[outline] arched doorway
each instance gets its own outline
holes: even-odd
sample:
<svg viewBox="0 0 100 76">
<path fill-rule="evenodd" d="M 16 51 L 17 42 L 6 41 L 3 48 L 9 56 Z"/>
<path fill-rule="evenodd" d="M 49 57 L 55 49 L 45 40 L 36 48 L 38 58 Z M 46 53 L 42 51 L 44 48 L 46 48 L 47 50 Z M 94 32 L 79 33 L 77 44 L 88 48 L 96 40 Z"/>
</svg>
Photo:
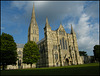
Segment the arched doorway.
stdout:
<svg viewBox="0 0 100 76">
<path fill-rule="evenodd" d="M 58 66 L 58 62 L 57 61 L 56 66 Z"/>
<path fill-rule="evenodd" d="M 21 69 L 21 60 L 18 60 L 18 69 Z"/>
<path fill-rule="evenodd" d="M 66 58 L 64 64 L 64 66 L 68 66 L 69 64 L 69 60 L 70 59 Z"/>
</svg>

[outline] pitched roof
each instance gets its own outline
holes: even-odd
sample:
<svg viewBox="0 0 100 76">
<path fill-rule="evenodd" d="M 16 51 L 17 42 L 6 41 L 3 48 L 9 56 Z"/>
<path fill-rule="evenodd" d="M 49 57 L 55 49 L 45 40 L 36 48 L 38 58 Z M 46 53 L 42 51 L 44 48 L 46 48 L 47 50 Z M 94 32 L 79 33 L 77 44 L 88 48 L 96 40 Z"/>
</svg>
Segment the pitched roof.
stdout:
<svg viewBox="0 0 100 76">
<path fill-rule="evenodd" d="M 24 45 L 26 44 L 17 44 L 17 48 L 24 48 Z"/>
</svg>

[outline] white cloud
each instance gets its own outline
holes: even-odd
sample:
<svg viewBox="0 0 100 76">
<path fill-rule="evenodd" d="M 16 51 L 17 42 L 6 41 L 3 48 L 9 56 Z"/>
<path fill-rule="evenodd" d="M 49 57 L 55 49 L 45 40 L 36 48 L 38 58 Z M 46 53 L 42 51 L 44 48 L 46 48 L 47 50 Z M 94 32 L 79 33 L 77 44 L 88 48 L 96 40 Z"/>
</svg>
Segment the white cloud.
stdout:
<svg viewBox="0 0 100 76">
<path fill-rule="evenodd" d="M 88 36 L 90 29 L 89 30 L 89 25 L 90 23 L 88 21 L 90 17 L 85 14 L 82 14 L 82 15 L 79 20 L 78 23 L 77 27 L 76 25 L 77 29 L 76 27 L 76 32 L 79 32 L 79 36 L 82 38 L 84 36 Z"/>
<path fill-rule="evenodd" d="M 78 2 L 74 1 L 76 2 L 72 1 L 73 2 L 69 1 L 59 1 L 61 2 L 57 1 L 51 1 L 53 2 L 50 1 L 28 1 L 30 2 L 26 1 L 28 2 L 22 1 L 14 1 L 11 3 L 11 7 L 15 7 L 19 9 L 20 10 L 22 10 L 22 8 L 27 12 L 25 14 L 29 19 L 31 15 L 29 14 L 33 13 L 30 11 L 32 11 L 33 3 L 34 2 L 36 15 L 38 18 L 39 19 L 41 19 L 38 21 L 42 20 L 44 20 L 46 16 L 48 16 L 49 22 L 55 21 L 58 20 L 62 21 L 66 16 L 73 16 L 71 15 L 75 16 L 73 17 L 80 16 L 82 11 L 83 11 L 83 8 L 84 2 Z M 40 21 L 42 22 L 44 21 Z"/>
<path fill-rule="evenodd" d="M 78 23 L 75 23 L 75 22 L 74 18 L 73 20 L 69 20 L 67 23 L 66 21 L 64 25 L 63 23 L 63 27 L 66 29 L 71 29 L 71 23 L 75 31 L 77 36 L 77 40 L 79 48 L 79 51 L 85 51 L 89 54 L 87 55 L 93 55 L 93 48 L 94 46 L 99 44 L 99 24 L 95 22 L 94 23 L 93 25 L 90 21 L 89 21 L 91 17 L 88 15 L 84 13 L 83 12 L 79 18 Z"/>
<path fill-rule="evenodd" d="M 73 21 L 69 20 L 67 24 L 66 21 L 64 25 L 63 23 L 64 28 L 67 29 L 71 29 L 71 23 L 75 31 L 77 36 L 77 40 L 80 52 L 81 51 L 85 51 L 89 54 L 87 55 L 93 55 L 93 48 L 94 46 L 99 44 L 99 24 L 94 22 L 94 24 L 93 24 L 89 21 L 91 17 L 88 15 L 84 13 L 83 13 L 80 17 L 77 24 L 76 22 L 75 24 L 75 20 L 71 20 Z"/>
<path fill-rule="evenodd" d="M 99 17 L 99 1 L 92 1 L 94 2 L 89 2 L 89 4 L 84 10 L 86 14 L 92 17 L 97 18 Z"/>
<path fill-rule="evenodd" d="M 95 25 L 91 24 L 88 20 L 90 19 L 90 16 L 85 15 L 87 14 L 82 14 L 82 15 L 79 20 L 78 23 L 77 25 L 76 23 L 76 26 L 74 28 L 76 32 L 77 36 L 77 41 L 79 46 L 79 50 L 84 51 L 88 51 L 86 52 L 90 55 L 93 55 L 93 49 L 94 45 L 99 44 L 99 37 L 98 39 L 99 35 L 98 29 L 100 29 L 96 27 L 99 27 L 98 23 L 93 24 Z M 90 52 L 91 50 L 91 54 Z"/>
<path fill-rule="evenodd" d="M 100 44 L 98 43 L 99 41 L 99 24 L 97 23 L 91 24 L 89 21 L 90 17 L 98 18 L 99 6 L 98 2 L 96 3 L 90 3 L 84 10 L 84 6 L 85 2 L 81 1 L 82 2 L 71 1 L 73 2 L 67 1 L 58 2 L 56 1 L 57 2 L 52 1 L 54 2 L 45 1 L 39 2 L 41 1 L 36 2 L 35 0 L 34 5 L 35 3 L 35 9 L 36 17 L 39 21 L 40 25 L 42 23 L 40 22 L 45 22 L 45 18 L 47 15 L 50 23 L 54 21 L 54 22 L 58 20 L 58 21 L 62 21 L 62 20 L 66 19 L 66 17 L 70 16 L 74 18 L 75 18 L 75 19 L 71 21 L 70 19 L 68 22 L 68 23 L 63 24 L 64 28 L 69 28 L 69 30 L 71 26 L 69 25 L 71 24 L 73 25 L 73 29 L 74 28 L 77 35 L 77 39 L 79 47 L 79 50 L 83 50 L 89 52 L 87 53 L 91 55 L 93 52 L 93 46 L 96 44 Z M 32 9 L 33 5 L 33 1 L 21 2 L 14 1 L 11 6 L 14 7 L 18 8 L 20 10 L 24 9 L 26 11 L 24 12 L 26 19 L 27 17 L 30 22 L 29 18 L 30 20 L 31 18 Z M 75 23 L 76 17 L 78 17 L 79 18 L 78 23 Z"/>
</svg>

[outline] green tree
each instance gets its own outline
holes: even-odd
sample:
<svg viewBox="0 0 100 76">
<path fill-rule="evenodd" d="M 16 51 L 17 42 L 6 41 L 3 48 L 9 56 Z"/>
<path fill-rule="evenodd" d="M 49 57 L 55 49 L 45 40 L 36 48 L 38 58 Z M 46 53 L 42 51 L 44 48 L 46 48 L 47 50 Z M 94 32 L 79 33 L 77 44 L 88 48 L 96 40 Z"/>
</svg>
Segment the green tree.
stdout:
<svg viewBox="0 0 100 76">
<path fill-rule="evenodd" d="M 32 64 L 37 62 L 40 56 L 39 51 L 39 49 L 36 43 L 32 41 L 28 41 L 24 46 L 23 51 L 23 63 L 31 64 L 31 68 L 32 68 Z"/>
<path fill-rule="evenodd" d="M 94 47 L 94 51 L 93 49 L 95 60 L 96 60 L 100 62 L 100 45 L 95 45 Z"/>
<path fill-rule="evenodd" d="M 16 64 L 17 58 L 17 53 L 16 48 L 17 50 L 16 43 L 14 41 L 13 37 L 11 35 L 4 33 L 3 32 L 1 36 L 0 34 L 0 40 L 1 38 L 0 42 L 1 46 L 0 45 L 1 50 L 0 51 L 0 55 L 1 59 L 0 57 L 1 61 L 0 64 L 3 68 L 3 71 L 5 69 L 6 65 L 12 65 Z"/>
<path fill-rule="evenodd" d="M 87 56 L 87 53 L 84 51 L 79 51 L 80 56 Z"/>
</svg>

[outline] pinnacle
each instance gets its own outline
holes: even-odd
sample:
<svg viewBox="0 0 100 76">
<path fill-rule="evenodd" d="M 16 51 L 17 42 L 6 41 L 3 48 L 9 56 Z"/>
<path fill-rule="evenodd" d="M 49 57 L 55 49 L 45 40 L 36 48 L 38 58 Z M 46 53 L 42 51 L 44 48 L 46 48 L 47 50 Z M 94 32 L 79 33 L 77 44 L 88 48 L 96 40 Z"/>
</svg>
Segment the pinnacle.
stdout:
<svg viewBox="0 0 100 76">
<path fill-rule="evenodd" d="M 46 15 L 46 24 L 48 24 L 48 19 Z"/>
<path fill-rule="evenodd" d="M 71 33 L 74 33 L 74 31 L 71 23 Z"/>
<path fill-rule="evenodd" d="M 45 26 L 48 27 L 50 27 L 47 16 L 46 17 L 46 22 Z"/>
<path fill-rule="evenodd" d="M 32 16 L 32 18 L 35 18 L 35 8 L 33 3 L 33 5 Z"/>
<path fill-rule="evenodd" d="M 30 23 L 32 26 L 35 25 L 37 26 L 37 24 L 35 16 L 35 8 L 33 3 L 32 15 L 31 18 L 31 23 Z"/>
<path fill-rule="evenodd" d="M 71 25 L 71 30 L 73 30 L 72 23 Z"/>
<path fill-rule="evenodd" d="M 58 27 L 63 27 L 62 22 L 60 22 L 60 26 Z"/>
</svg>

